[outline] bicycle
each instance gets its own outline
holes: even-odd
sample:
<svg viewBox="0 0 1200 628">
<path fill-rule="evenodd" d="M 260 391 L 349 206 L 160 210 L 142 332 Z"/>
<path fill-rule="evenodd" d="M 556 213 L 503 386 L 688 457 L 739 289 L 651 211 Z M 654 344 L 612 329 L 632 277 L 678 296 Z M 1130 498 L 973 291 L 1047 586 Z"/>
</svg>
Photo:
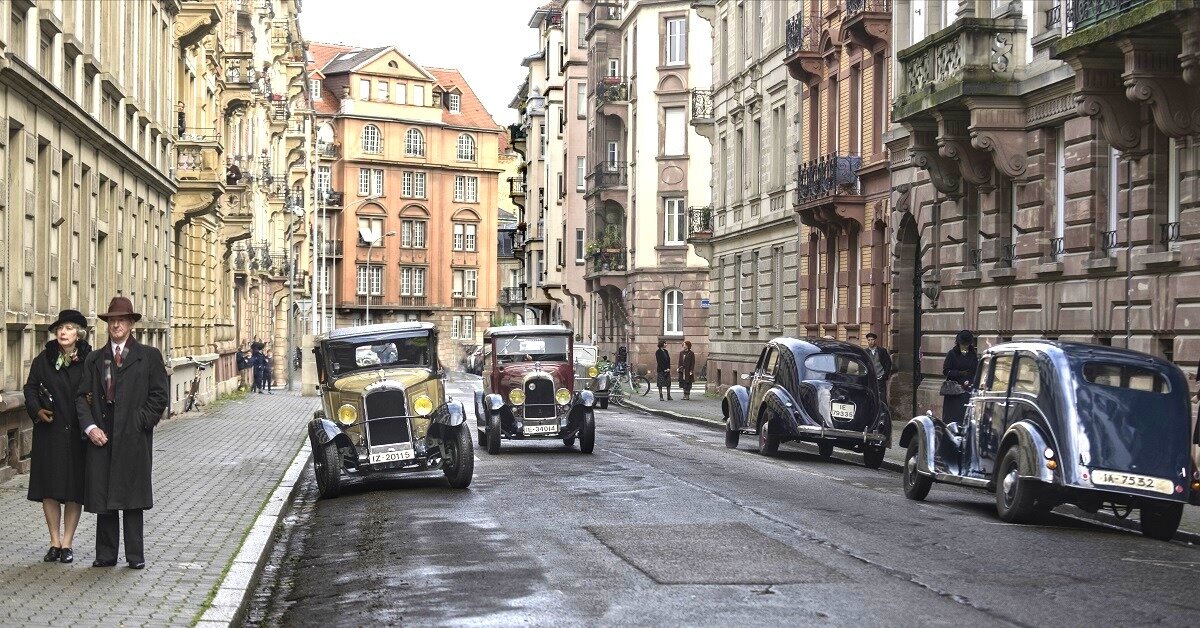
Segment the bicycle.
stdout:
<svg viewBox="0 0 1200 628">
<path fill-rule="evenodd" d="M 647 395 L 650 389 L 650 384 L 648 378 L 638 375 L 634 375 L 627 366 L 618 365 L 610 368 L 608 372 L 614 374 L 610 391 L 610 396 L 620 399 L 627 394 L 638 394 L 642 396 Z"/>
<path fill-rule="evenodd" d="M 206 362 L 199 361 L 189 356 L 188 363 L 197 366 L 195 376 L 189 385 L 185 393 L 183 413 L 189 412 L 193 409 L 203 404 L 198 399 L 199 394 L 201 374 L 212 364 L 212 361 Z"/>
</svg>

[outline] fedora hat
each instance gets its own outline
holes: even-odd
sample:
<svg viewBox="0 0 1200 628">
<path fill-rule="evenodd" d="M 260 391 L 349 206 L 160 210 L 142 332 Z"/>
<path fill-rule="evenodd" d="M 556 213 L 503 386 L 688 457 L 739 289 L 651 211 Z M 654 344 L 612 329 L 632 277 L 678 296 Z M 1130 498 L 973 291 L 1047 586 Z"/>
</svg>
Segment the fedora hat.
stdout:
<svg viewBox="0 0 1200 628">
<path fill-rule="evenodd" d="M 80 329 L 86 330 L 88 326 L 87 320 L 79 311 L 71 309 L 65 309 L 60 312 L 56 321 L 49 326 L 49 331 L 54 332 L 57 328 L 66 323 L 73 323 Z"/>
<path fill-rule="evenodd" d="M 129 317 L 135 322 L 141 319 L 141 314 L 135 312 L 132 303 L 127 297 L 121 296 L 117 296 L 112 299 L 106 313 L 101 313 L 96 316 L 107 322 L 110 318 L 123 316 Z"/>
</svg>

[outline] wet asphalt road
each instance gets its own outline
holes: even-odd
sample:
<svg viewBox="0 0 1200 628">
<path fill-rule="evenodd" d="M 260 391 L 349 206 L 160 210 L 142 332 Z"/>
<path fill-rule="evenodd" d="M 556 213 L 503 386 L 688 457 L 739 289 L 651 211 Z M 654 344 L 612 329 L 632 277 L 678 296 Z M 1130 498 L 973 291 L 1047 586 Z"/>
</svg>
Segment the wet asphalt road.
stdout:
<svg viewBox="0 0 1200 628">
<path fill-rule="evenodd" d="M 1055 515 L 1032 527 L 1000 523 L 989 494 L 938 485 L 923 504 L 904 499 L 898 475 L 784 448 L 775 460 L 758 456 L 745 436 L 739 451 L 726 450 L 721 432 L 615 409 L 597 412 L 597 452 L 586 456 L 556 440 L 506 442 L 497 457 L 477 450 L 474 483 L 465 492 L 448 488 L 441 475 L 389 477 L 354 482 L 338 499 L 317 502 L 311 471 L 248 615 L 252 625 L 843 625 L 865 623 L 872 625 L 1196 625 L 1200 614 L 1200 547 L 1142 539 L 1139 535 Z"/>
</svg>

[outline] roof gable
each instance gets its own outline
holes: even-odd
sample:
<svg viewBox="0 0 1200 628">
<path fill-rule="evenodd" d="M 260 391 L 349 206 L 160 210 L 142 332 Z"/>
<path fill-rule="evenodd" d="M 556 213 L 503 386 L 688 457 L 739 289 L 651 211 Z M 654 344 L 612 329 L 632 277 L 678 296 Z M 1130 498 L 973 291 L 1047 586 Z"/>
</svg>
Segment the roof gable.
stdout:
<svg viewBox="0 0 1200 628">
<path fill-rule="evenodd" d="M 391 76 L 404 79 L 430 81 L 436 81 L 435 77 L 398 50 L 394 48 L 390 48 L 354 70 L 358 72 Z"/>
</svg>

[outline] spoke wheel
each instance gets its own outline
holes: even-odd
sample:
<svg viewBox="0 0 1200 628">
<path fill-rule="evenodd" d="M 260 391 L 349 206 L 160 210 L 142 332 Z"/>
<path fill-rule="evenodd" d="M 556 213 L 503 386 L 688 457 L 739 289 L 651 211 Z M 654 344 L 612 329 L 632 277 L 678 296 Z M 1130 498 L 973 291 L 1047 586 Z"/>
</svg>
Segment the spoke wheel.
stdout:
<svg viewBox="0 0 1200 628">
<path fill-rule="evenodd" d="M 443 458 L 443 472 L 452 488 L 462 489 L 469 486 L 473 478 L 474 453 L 468 425 L 464 423 L 457 427 L 453 436 L 442 442 Z"/>
<path fill-rule="evenodd" d="M 336 498 L 340 491 L 341 457 L 336 442 L 331 441 L 314 450 L 314 470 L 317 481 L 319 497 L 323 499 Z"/>
<path fill-rule="evenodd" d="M 644 377 L 639 376 L 633 379 L 633 390 L 643 396 L 647 395 L 650 390 L 650 383 L 648 379 Z"/>
<path fill-rule="evenodd" d="M 1007 449 L 1002 457 L 999 467 L 1000 471 L 996 475 L 996 502 L 998 516 L 1004 521 L 1011 523 L 1027 523 L 1037 514 L 1036 504 L 1038 491 L 1034 481 L 1020 478 L 1019 449 L 1014 446 Z"/>
<path fill-rule="evenodd" d="M 907 448 L 903 471 L 903 486 L 906 497 L 913 500 L 920 501 L 925 499 L 932 485 L 932 478 L 921 474 L 918 470 L 919 445 L 915 438 Z"/>
</svg>

